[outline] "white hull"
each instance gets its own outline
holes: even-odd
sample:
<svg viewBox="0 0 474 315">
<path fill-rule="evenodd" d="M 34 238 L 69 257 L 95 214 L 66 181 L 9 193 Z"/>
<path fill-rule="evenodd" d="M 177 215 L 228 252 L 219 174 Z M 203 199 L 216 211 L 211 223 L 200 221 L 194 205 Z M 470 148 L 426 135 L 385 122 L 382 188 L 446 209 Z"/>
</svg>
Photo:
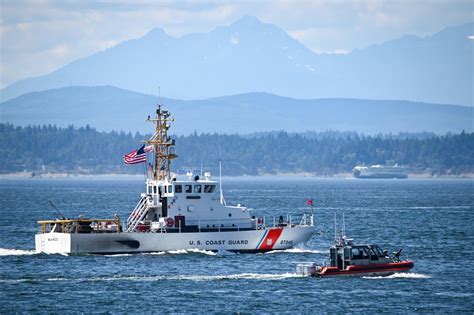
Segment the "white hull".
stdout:
<svg viewBox="0 0 474 315">
<path fill-rule="evenodd" d="M 215 251 L 222 250 L 244 252 L 263 252 L 271 250 L 281 250 L 291 248 L 298 244 L 307 242 L 315 230 L 315 226 L 297 226 L 281 228 L 270 228 L 255 230 L 216 232 L 170 233 L 150 233 L 134 232 L 112 233 L 95 233 L 85 234 L 49 232 L 35 235 L 36 251 L 48 253 L 97 253 L 98 254 L 156 252 L 185 249 L 197 249 Z"/>
<path fill-rule="evenodd" d="M 373 165 L 371 166 L 357 166 L 353 169 L 354 173 L 354 177 L 364 179 L 378 179 L 376 178 L 383 179 L 403 179 L 408 177 L 408 171 L 404 167 L 394 166 L 389 166 Z"/>
</svg>

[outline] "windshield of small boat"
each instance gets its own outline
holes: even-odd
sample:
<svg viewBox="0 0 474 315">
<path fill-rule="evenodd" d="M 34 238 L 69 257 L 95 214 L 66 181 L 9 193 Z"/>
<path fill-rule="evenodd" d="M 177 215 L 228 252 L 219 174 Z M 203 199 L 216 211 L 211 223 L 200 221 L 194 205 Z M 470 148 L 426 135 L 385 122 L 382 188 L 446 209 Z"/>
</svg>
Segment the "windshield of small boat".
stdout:
<svg viewBox="0 0 474 315">
<path fill-rule="evenodd" d="M 373 245 L 372 248 L 379 257 L 384 257 L 384 255 L 382 251 L 379 246 L 375 245 Z"/>
<path fill-rule="evenodd" d="M 359 246 L 357 247 L 352 247 L 352 259 L 356 259 L 354 260 L 361 259 L 369 259 L 369 255 L 367 250 L 365 247 Z"/>
</svg>

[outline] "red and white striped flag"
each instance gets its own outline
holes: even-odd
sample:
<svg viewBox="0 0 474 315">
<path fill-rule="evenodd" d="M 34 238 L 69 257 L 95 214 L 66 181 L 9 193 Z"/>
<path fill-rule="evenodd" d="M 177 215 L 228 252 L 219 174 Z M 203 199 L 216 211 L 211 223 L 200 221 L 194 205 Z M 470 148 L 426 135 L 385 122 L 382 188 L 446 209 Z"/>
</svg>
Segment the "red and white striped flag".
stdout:
<svg viewBox="0 0 474 315">
<path fill-rule="evenodd" d="M 123 158 L 125 164 L 137 164 L 146 162 L 146 153 L 151 151 L 155 148 L 151 145 L 147 146 L 143 145 L 140 149 L 136 150 L 124 155 Z"/>
</svg>

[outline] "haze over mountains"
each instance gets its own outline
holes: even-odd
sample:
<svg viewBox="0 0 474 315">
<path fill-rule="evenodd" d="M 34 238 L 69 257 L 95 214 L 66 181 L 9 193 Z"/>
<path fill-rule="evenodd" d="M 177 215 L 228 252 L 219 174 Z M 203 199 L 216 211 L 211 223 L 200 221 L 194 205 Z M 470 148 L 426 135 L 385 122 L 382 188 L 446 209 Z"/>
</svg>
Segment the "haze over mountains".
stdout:
<svg viewBox="0 0 474 315">
<path fill-rule="evenodd" d="M 474 23 L 448 28 L 428 37 L 405 36 L 399 39 L 357 50 L 345 55 L 317 54 L 307 48 L 276 26 L 262 23 L 256 18 L 247 16 L 228 26 L 219 27 L 208 33 L 187 35 L 180 38 L 171 37 L 157 27 L 141 38 L 124 42 L 114 47 L 71 63 L 49 74 L 16 82 L 1 91 L 1 101 L 9 100 L 25 93 L 69 86 L 86 86 L 109 85 L 150 94 L 157 94 L 158 86 L 162 87 L 162 93 L 174 99 L 196 99 L 260 91 L 297 98 L 343 98 L 405 100 L 473 106 L 473 51 L 474 41 L 468 37 L 474 35 Z"/>
<path fill-rule="evenodd" d="M 371 134 L 379 133 L 418 132 L 429 131 L 441 134 L 448 132 L 473 131 L 473 120 L 474 108 L 461 106 L 432 104 L 404 101 L 377 101 L 346 99 L 325 99 L 301 100 L 264 93 L 248 93 L 202 100 L 186 101 L 162 98 L 161 100 L 177 120 L 170 132 L 182 135 L 198 132 L 238 133 L 245 134 L 254 132 L 284 130 L 288 132 L 339 130 L 348 130 Z M 158 97 L 111 87 L 70 87 L 30 93 L 0 104 L 0 114 L 2 121 L 24 126 L 28 125 L 53 124 L 64 127 L 72 124 L 78 127 L 88 125 L 102 131 L 118 130 L 146 133 L 152 132 L 152 125 L 145 122 L 145 118 L 154 112 Z"/>
</svg>

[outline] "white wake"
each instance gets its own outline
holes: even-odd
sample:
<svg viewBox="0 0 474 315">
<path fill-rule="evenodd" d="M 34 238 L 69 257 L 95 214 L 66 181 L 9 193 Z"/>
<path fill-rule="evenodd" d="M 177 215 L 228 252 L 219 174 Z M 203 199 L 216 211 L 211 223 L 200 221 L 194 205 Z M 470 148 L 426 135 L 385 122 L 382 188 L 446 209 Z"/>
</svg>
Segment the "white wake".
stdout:
<svg viewBox="0 0 474 315">
<path fill-rule="evenodd" d="M 165 253 L 176 255 L 177 254 L 186 254 L 195 253 L 207 255 L 211 256 L 215 256 L 218 254 L 214 252 L 206 250 L 199 249 L 195 248 L 197 249 L 185 249 L 166 251 Z"/>
<path fill-rule="evenodd" d="M 304 276 L 293 273 L 273 274 L 241 273 L 243 274 L 219 275 L 177 275 L 165 276 L 161 275 L 151 276 L 105 276 L 81 278 L 59 277 L 54 277 L 43 279 L 20 278 L 18 279 L 0 279 L 0 283 L 13 283 L 33 281 L 50 282 L 87 282 L 110 281 L 130 281 L 147 282 L 171 280 L 176 281 L 209 281 L 232 280 L 281 280 L 291 278 L 300 278 Z"/>
<path fill-rule="evenodd" d="M 193 254 L 200 254 L 212 256 L 216 256 L 218 253 L 211 251 L 199 249 L 180 249 L 178 250 L 161 251 L 157 252 L 141 253 L 144 255 L 165 255 L 167 254 L 172 255 Z M 135 255 L 133 254 L 124 254 L 124 256 L 127 255 Z M 110 255 L 113 256 L 121 256 L 119 255 Z"/>
<path fill-rule="evenodd" d="M 280 280 L 290 278 L 298 278 L 303 276 L 294 273 L 274 274 L 268 274 L 246 273 L 241 274 L 221 275 L 188 275 L 176 276 L 174 280 L 180 280 L 203 281 L 226 280 L 248 279 L 261 280 Z"/>
<path fill-rule="evenodd" d="M 14 256 L 27 255 L 31 255 L 36 254 L 35 250 L 26 250 L 12 249 L 0 248 L 0 256 Z"/>
<path fill-rule="evenodd" d="M 415 273 L 396 273 L 389 276 L 366 276 L 362 278 L 371 279 L 395 279 L 399 278 L 414 279 L 428 279 L 432 277 L 430 276 L 425 274 Z"/>
<path fill-rule="evenodd" d="M 306 253 L 323 254 L 324 252 L 319 250 L 307 248 L 289 248 L 291 249 L 279 250 L 273 250 L 266 253 L 266 254 L 285 253 Z"/>
</svg>

